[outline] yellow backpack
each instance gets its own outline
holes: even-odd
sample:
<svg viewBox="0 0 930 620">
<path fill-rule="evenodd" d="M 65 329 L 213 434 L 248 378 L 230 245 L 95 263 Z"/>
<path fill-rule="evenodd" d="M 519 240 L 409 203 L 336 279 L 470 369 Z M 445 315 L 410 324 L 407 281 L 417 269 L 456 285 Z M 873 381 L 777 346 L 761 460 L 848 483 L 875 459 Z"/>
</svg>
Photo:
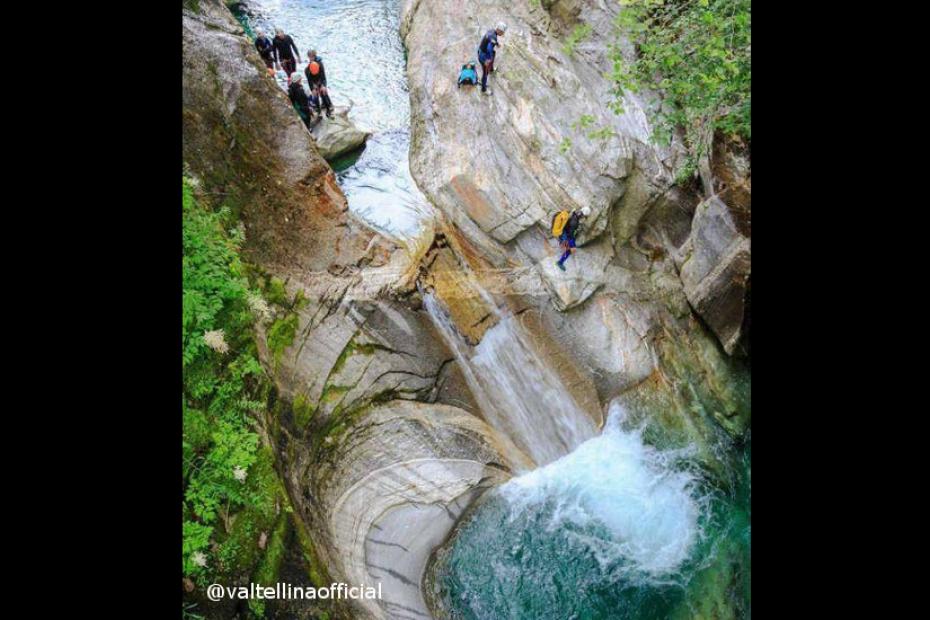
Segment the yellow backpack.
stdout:
<svg viewBox="0 0 930 620">
<path fill-rule="evenodd" d="M 569 219 L 570 215 L 569 211 L 563 210 L 555 214 L 552 221 L 551 229 L 553 236 L 558 237 L 562 234 L 564 228 Z"/>
</svg>

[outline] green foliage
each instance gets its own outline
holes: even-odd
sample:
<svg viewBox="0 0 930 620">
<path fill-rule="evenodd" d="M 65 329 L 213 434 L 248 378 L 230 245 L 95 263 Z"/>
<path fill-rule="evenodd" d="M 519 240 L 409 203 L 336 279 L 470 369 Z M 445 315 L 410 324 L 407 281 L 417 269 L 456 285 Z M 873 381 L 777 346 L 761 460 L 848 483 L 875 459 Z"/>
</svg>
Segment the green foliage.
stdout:
<svg viewBox="0 0 930 620">
<path fill-rule="evenodd" d="M 572 56 L 578 44 L 587 38 L 593 30 L 591 26 L 587 24 L 578 24 L 568 36 L 563 46 L 563 49 L 567 55 Z"/>
<path fill-rule="evenodd" d="M 265 475 L 255 473 L 259 466 L 259 436 L 251 428 L 253 412 L 263 409 L 268 382 L 257 359 L 254 338 L 254 315 L 247 300 L 258 293 L 250 290 L 238 252 L 243 241 L 242 229 L 228 208 L 212 211 L 196 201 L 190 181 L 182 180 L 183 296 L 182 308 L 183 430 L 184 515 L 182 556 L 184 574 L 202 583 L 218 571 L 250 566 L 255 560 L 248 555 L 257 543 L 257 538 L 237 538 L 226 532 L 231 522 L 244 526 L 251 520 L 232 517 L 246 506 L 267 521 L 280 490 L 272 468 L 266 464 Z M 209 344 L 203 334 L 221 332 L 220 343 Z"/>
<path fill-rule="evenodd" d="M 616 85 L 614 111 L 622 111 L 621 98 L 623 91 L 635 92 L 644 87 L 654 88 L 663 95 L 666 104 L 657 114 L 656 141 L 667 143 L 675 127 L 684 128 L 686 143 L 693 158 L 700 157 L 709 147 L 709 141 L 717 130 L 751 139 L 751 0 L 621 0 L 622 7 L 617 24 L 636 46 L 637 56 L 632 63 L 624 59 L 618 46 L 613 46 L 612 57 L 614 68 L 612 77 Z"/>
<path fill-rule="evenodd" d="M 199 566 L 192 560 L 192 556 L 198 552 L 203 552 L 208 549 L 213 528 L 193 521 L 184 521 L 182 528 L 183 541 L 182 545 L 183 571 L 185 575 L 194 576 L 198 576 L 204 572 L 204 567 Z"/>
<path fill-rule="evenodd" d="M 593 115 L 585 114 L 580 117 L 580 119 L 572 124 L 572 128 L 577 131 L 586 129 L 592 125 L 596 119 Z"/>
<path fill-rule="evenodd" d="M 282 307 L 287 307 L 289 304 L 289 298 L 283 281 L 276 277 L 271 277 L 265 291 L 265 296 L 269 303 L 275 304 Z"/>
</svg>

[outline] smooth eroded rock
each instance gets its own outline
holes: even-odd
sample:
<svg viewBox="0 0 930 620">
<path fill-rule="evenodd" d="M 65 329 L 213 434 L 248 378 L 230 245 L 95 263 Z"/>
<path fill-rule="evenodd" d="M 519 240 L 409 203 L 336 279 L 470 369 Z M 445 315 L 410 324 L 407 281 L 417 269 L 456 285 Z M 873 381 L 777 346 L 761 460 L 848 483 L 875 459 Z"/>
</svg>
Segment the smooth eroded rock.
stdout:
<svg viewBox="0 0 930 620">
<path fill-rule="evenodd" d="M 318 150 L 323 157 L 330 161 L 342 155 L 361 148 L 371 134 L 357 127 L 348 116 L 349 108 L 335 107 L 333 119 L 324 117 L 316 121 L 311 132 Z"/>
</svg>

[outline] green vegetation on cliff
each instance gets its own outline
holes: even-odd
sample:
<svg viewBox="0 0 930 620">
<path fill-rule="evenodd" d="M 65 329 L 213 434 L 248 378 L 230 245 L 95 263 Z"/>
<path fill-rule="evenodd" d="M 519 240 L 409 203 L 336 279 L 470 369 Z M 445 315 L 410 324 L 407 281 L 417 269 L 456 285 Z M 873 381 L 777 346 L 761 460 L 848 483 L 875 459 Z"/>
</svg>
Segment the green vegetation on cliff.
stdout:
<svg viewBox="0 0 930 620">
<path fill-rule="evenodd" d="M 622 9 L 618 17 L 618 26 L 636 47 L 636 59 L 631 63 L 623 58 L 619 45 L 612 50 L 614 66 L 613 78 L 619 96 L 625 90 L 636 92 L 642 87 L 654 88 L 663 95 L 665 105 L 658 114 L 657 138 L 665 142 L 676 128 L 684 129 L 686 142 L 693 156 L 698 157 L 705 153 L 716 130 L 751 139 L 751 0 L 621 0 Z M 618 96 L 617 107 L 622 107 Z"/>
<path fill-rule="evenodd" d="M 182 318 L 183 376 L 183 574 L 193 581 L 205 585 L 220 576 L 233 578 L 249 575 L 261 566 L 263 575 L 270 571 L 265 549 L 288 502 L 274 469 L 272 452 L 260 445 L 259 436 L 253 429 L 254 415 L 264 409 L 270 386 L 258 361 L 253 325 L 264 309 L 259 296 L 250 290 L 238 252 L 243 241 L 242 230 L 228 208 L 212 210 L 195 198 L 193 181 L 183 180 L 183 297 Z"/>
</svg>

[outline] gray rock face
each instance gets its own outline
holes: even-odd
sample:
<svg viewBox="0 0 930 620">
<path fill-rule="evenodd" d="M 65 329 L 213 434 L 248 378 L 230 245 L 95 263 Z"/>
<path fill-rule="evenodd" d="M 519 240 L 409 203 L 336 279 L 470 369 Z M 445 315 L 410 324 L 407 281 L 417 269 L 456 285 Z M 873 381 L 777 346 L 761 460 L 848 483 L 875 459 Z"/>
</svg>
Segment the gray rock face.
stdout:
<svg viewBox="0 0 930 620">
<path fill-rule="evenodd" d="M 505 244 L 533 225 L 548 227 L 552 214 L 559 210 L 590 206 L 594 212 L 582 242 L 600 233 L 606 228 L 608 211 L 622 196 L 635 161 L 654 178 L 670 179 L 663 161 L 672 158 L 669 151 L 647 145 L 651 131 L 640 98 L 627 97 L 622 115 L 616 115 L 608 108 L 613 94 L 601 74 L 609 64 L 606 51 L 616 7 L 614 3 L 578 2 L 577 21 L 592 27 L 591 35 L 569 54 L 558 36 L 548 33 L 554 24 L 546 11 L 520 3 L 488 1 L 465 3 L 406 0 L 402 34 L 409 53 L 408 69 L 413 115 L 411 169 L 420 187 L 470 240 L 483 249 L 491 240 Z M 500 19 L 508 24 L 490 81 L 492 96 L 483 97 L 477 89 L 456 88 L 456 71 L 466 59 L 473 59 L 482 34 Z M 609 136 L 591 139 L 585 134 L 603 129 Z"/>
<path fill-rule="evenodd" d="M 323 157 L 330 161 L 339 156 L 358 149 L 364 145 L 371 132 L 360 130 L 348 117 L 349 108 L 335 107 L 333 119 L 325 118 L 319 119 L 311 132 L 318 150 Z"/>
<path fill-rule="evenodd" d="M 341 443 L 332 457 L 336 471 L 324 466 L 317 476 L 326 481 L 318 487 L 319 498 L 329 519 L 328 528 L 333 546 L 341 551 L 336 562 L 351 583 L 382 583 L 384 598 L 380 601 L 366 601 L 355 617 L 394 618 L 431 617 L 420 589 L 429 555 L 445 539 L 465 507 L 486 488 L 508 479 L 508 468 L 494 447 L 494 440 L 482 421 L 454 407 L 394 401 L 380 407 L 351 429 L 351 440 Z"/>
<path fill-rule="evenodd" d="M 690 250 L 690 255 L 681 268 L 681 276 L 685 292 L 691 305 L 705 320 L 720 340 L 728 354 L 733 354 L 739 346 L 741 341 L 751 269 L 750 240 L 746 226 L 739 218 L 739 214 L 717 197 L 705 201 L 699 205 L 694 217 L 692 232 L 686 250 Z"/>
<path fill-rule="evenodd" d="M 650 282 L 675 316 L 683 317 L 683 286 L 694 309 L 709 324 L 729 354 L 741 351 L 744 293 L 748 289 L 749 245 L 732 257 L 712 243 L 720 219 L 703 211 L 695 215 L 696 192 L 672 184 L 682 150 L 678 143 L 667 149 L 653 145 L 645 109 L 654 104 L 652 95 L 625 96 L 622 115 L 610 111 L 614 85 L 604 76 L 613 69 L 607 47 L 618 39 L 613 25 L 619 5 L 595 0 L 548 0 L 537 6 L 488 0 L 465 4 L 448 1 L 405 0 L 401 32 L 408 50 L 412 108 L 411 170 L 421 189 L 480 253 L 497 269 L 533 263 L 555 309 L 567 311 L 600 294 L 629 292 L 631 273 L 648 269 Z M 481 96 L 477 89 L 455 88 L 455 72 L 464 60 L 474 58 L 481 35 L 499 20 L 508 24 L 490 81 L 493 96 Z M 748 149 L 721 139 L 713 157 L 713 174 L 735 209 L 748 209 Z M 559 251 L 547 231 L 554 211 L 590 206 L 594 212 L 579 236 L 579 250 L 567 263 L 565 273 L 554 265 Z M 571 48 L 566 42 L 578 27 L 590 32 Z M 631 270 L 623 261 L 631 259 L 640 266 Z M 678 269 L 688 263 L 680 278 L 670 259 Z M 604 130 L 603 137 L 591 137 L 595 130 Z"/>
</svg>

